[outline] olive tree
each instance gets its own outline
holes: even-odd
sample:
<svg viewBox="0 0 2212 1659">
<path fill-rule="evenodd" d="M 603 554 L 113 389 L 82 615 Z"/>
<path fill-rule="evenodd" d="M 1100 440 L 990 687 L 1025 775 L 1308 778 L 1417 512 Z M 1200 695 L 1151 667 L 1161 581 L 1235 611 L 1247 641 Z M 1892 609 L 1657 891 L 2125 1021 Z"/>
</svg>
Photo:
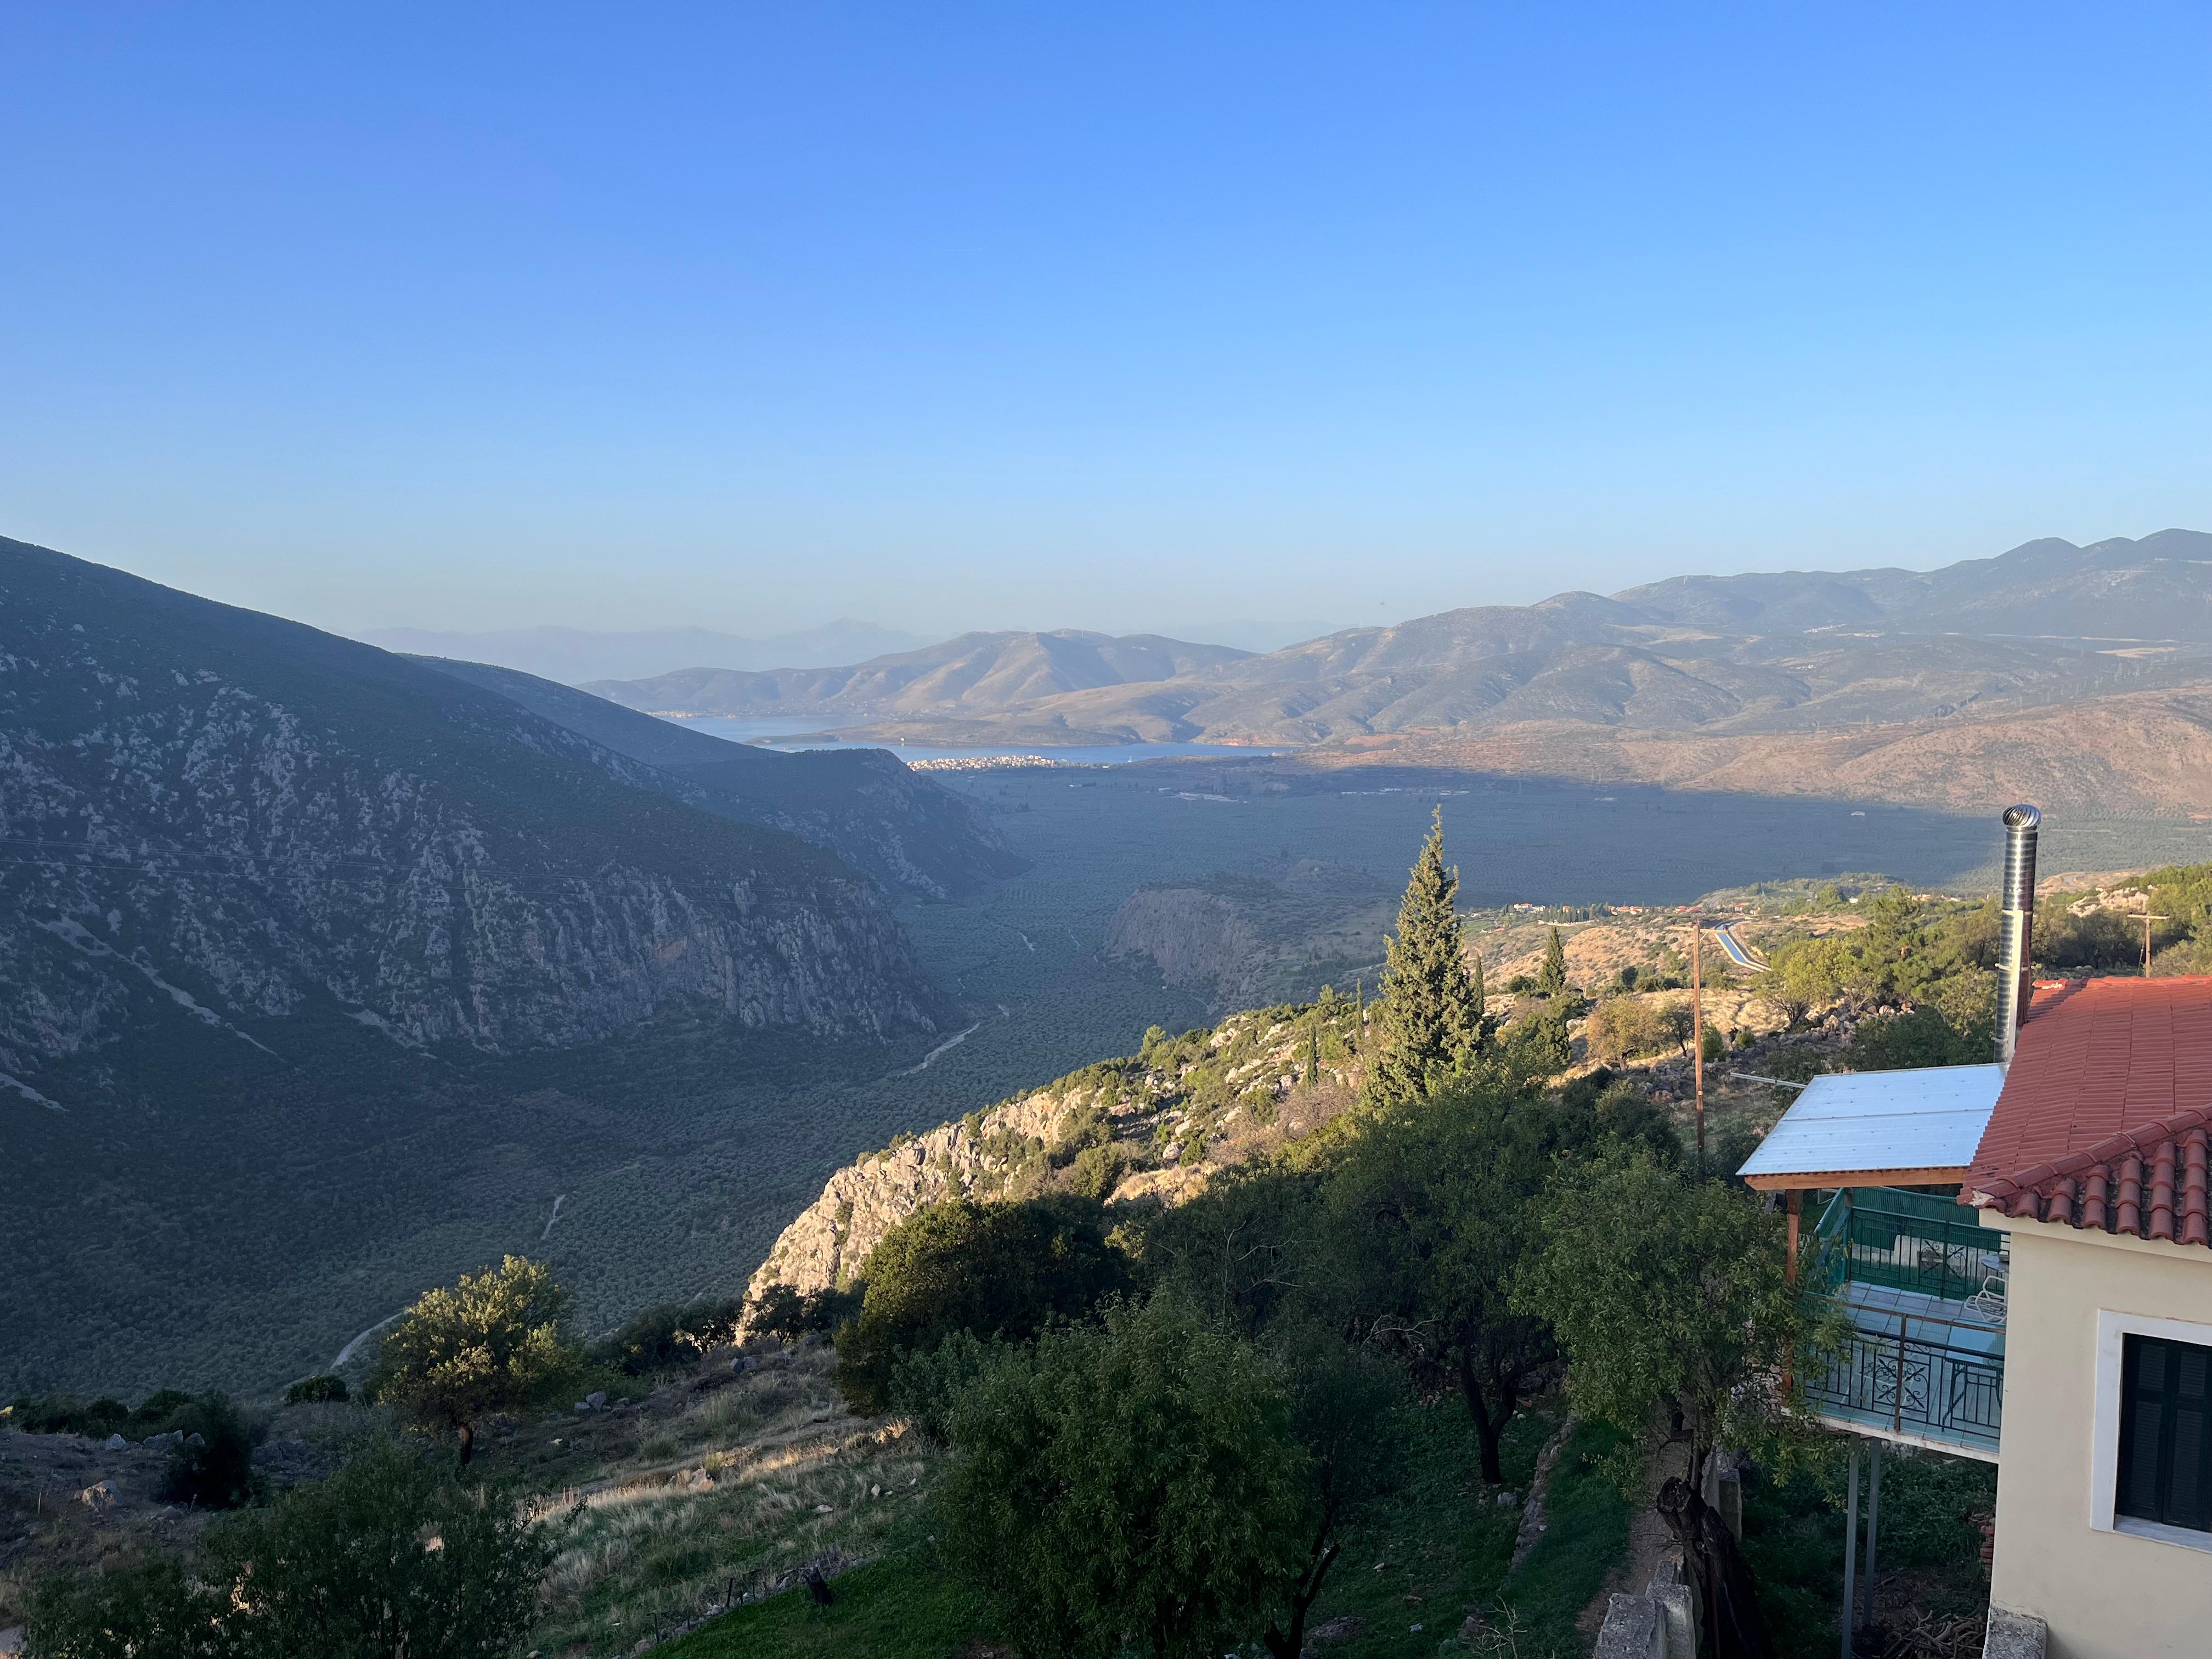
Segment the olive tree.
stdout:
<svg viewBox="0 0 2212 1659">
<path fill-rule="evenodd" d="M 493 1412 L 527 1407 L 555 1391 L 574 1374 L 580 1356 L 564 1337 L 570 1301 L 544 1264 L 509 1255 L 498 1267 L 425 1293 L 385 1337 L 369 1385 L 371 1398 L 392 1404 L 419 1427 L 458 1432 L 464 1466 L 472 1455 L 475 1424 Z"/>
<path fill-rule="evenodd" d="M 1349 1146 L 1325 1187 L 1334 1257 L 1348 1303 L 1346 1325 L 1358 1338 L 1403 1356 L 1458 1387 L 1477 1431 L 1484 1479 L 1502 1482 L 1501 1437 L 1522 1403 L 1555 1367 L 1559 1352 L 1545 1317 L 1513 1303 L 1508 1291 L 1530 1246 L 1532 1214 L 1557 1149 L 1556 1134 L 1582 1117 L 1548 1110 L 1540 1099 L 1509 1086 L 1480 1084 L 1380 1113 Z"/>
<path fill-rule="evenodd" d="M 936 1493 L 939 1535 L 954 1565 L 994 1607 L 1002 1626 L 1025 1652 L 1107 1659 L 1132 1645 L 1158 1658 L 1218 1654 L 1260 1626 L 1327 1570 L 1310 1551 L 1314 1516 L 1309 1452 L 1297 1441 L 1292 1391 L 1282 1367 L 1164 1296 L 1139 1309 L 1114 1309 L 1102 1325 L 1054 1328 L 1030 1347 L 1006 1346 L 958 1396 L 951 1416 L 951 1460 Z"/>
<path fill-rule="evenodd" d="M 1667 1425 L 1667 1439 L 1686 1446 L 1686 1473 L 1662 1484 L 1657 1507 L 1705 1583 L 1722 1656 L 1771 1652 L 1754 1602 L 1749 1567 L 1697 1493 L 1705 1462 L 1721 1445 L 1760 1450 L 1784 1466 L 1808 1441 L 1813 1425 L 1789 1378 L 1820 1359 L 1838 1333 L 1827 1310 L 1789 1280 L 1784 1224 L 1750 1194 L 1724 1182 L 1697 1181 L 1639 1147 L 1614 1146 L 1565 1165 L 1554 1175 L 1535 1217 L 1537 1243 L 1513 1282 L 1514 1304 L 1553 1328 L 1568 1362 L 1568 1395 L 1579 1413 L 1614 1425 L 1639 1443 L 1655 1420 Z"/>
</svg>

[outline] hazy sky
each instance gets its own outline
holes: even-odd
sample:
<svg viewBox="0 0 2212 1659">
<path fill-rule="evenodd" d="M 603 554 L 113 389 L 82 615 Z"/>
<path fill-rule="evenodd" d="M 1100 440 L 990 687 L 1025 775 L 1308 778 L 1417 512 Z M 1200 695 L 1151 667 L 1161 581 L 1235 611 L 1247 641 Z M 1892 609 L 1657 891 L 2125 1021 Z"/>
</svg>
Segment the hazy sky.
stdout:
<svg viewBox="0 0 2212 1659">
<path fill-rule="evenodd" d="M 331 627 L 696 624 L 756 633 L 851 614 L 896 627 L 1142 626 L 1241 617 L 1365 622 L 1705 569 L 1951 561 L 2050 533 L 2081 541 L 2212 520 L 2212 8 L 2154 4 L 1339 5 L 411 6 L 8 5 L 0 18 L 0 532 Z"/>
</svg>

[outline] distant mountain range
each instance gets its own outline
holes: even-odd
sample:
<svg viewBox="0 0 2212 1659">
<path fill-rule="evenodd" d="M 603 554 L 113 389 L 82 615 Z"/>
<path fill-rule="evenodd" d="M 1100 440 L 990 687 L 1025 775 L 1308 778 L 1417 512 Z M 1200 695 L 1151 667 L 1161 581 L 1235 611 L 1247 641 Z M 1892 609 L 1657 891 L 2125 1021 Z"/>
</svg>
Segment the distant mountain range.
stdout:
<svg viewBox="0 0 2212 1659">
<path fill-rule="evenodd" d="M 746 671 L 836 665 L 922 647 L 930 638 L 850 619 L 840 619 L 811 629 L 750 638 L 695 628 L 612 632 L 551 627 L 481 632 L 450 632 L 411 629 L 369 629 L 353 636 L 394 653 L 463 659 L 499 665 L 569 685 L 610 678 L 641 678 L 696 665 Z"/>
<path fill-rule="evenodd" d="M 1322 764 L 1418 746 L 1436 760 L 1568 773 L 1587 762 L 1594 738 L 1802 738 L 1884 726 L 1959 728 L 2036 710 L 2212 684 L 2212 534 L 2171 530 L 2081 547 L 2051 538 L 1925 574 L 1894 568 L 1677 578 L 1611 595 L 1566 592 L 1533 605 L 1467 608 L 1386 627 L 1349 629 L 1265 654 L 1081 635 L 981 635 L 847 668 L 763 676 L 676 676 L 592 688 L 610 699 L 655 711 L 805 716 L 851 740 L 1024 745 L 1175 741 L 1297 747 Z M 1787 770 L 1788 744 L 1765 744 L 1759 771 Z M 1673 775 L 1694 768 L 1645 752 L 1645 763 Z"/>
<path fill-rule="evenodd" d="M 1249 659 L 1250 653 L 1228 647 L 1194 644 L 1153 635 L 1116 636 L 1073 630 L 969 634 L 922 649 L 883 656 L 851 666 L 749 674 L 696 668 L 634 682 L 605 681 L 583 688 L 603 698 L 654 713 L 750 714 L 801 713 L 830 720 L 900 716 L 936 718 L 1000 714 L 1073 691 L 1128 686 L 1197 676 Z"/>
</svg>

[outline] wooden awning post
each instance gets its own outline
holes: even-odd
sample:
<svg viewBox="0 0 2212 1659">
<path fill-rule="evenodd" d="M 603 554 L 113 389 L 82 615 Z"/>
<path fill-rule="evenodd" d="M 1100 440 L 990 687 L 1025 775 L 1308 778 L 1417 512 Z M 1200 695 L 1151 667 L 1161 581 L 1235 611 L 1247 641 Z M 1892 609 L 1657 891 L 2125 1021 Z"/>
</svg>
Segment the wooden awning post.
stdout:
<svg viewBox="0 0 2212 1659">
<path fill-rule="evenodd" d="M 1793 1285 L 1797 1282 L 1803 1190 L 1793 1188 L 1786 1193 L 1788 1238 L 1787 1281 Z"/>
</svg>

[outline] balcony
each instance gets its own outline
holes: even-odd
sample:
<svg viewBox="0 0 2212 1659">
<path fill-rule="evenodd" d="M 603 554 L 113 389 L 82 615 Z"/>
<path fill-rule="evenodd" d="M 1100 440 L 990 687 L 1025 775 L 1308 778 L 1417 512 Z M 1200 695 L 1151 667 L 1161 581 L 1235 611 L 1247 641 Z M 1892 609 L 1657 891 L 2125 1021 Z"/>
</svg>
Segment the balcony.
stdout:
<svg viewBox="0 0 2212 1659">
<path fill-rule="evenodd" d="M 1885 1187 L 1839 1190 L 1824 1212 L 1807 1252 L 1806 1280 L 1835 1296 L 1854 1329 L 1843 1353 L 1825 1374 L 1806 1378 L 1805 1394 L 1820 1418 L 1840 1429 L 1986 1461 L 1996 1460 L 2002 1419 L 2005 1313 L 2002 1236 L 1983 1228 L 1952 1200 Z"/>
</svg>

